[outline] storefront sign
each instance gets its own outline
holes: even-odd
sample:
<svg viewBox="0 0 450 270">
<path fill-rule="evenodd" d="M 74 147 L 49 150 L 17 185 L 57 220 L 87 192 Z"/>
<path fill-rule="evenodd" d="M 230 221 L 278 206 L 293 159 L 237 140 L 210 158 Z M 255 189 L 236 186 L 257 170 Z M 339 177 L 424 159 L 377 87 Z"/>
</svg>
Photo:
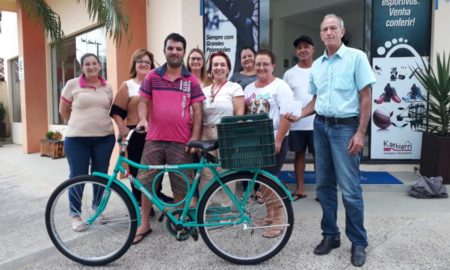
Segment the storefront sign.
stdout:
<svg viewBox="0 0 450 270">
<path fill-rule="evenodd" d="M 218 51 L 224 51 L 230 58 L 233 68 L 229 75 L 240 70 L 240 63 L 239 54 L 241 49 L 247 47 L 251 47 L 257 50 L 259 45 L 259 0 L 203 0 L 204 42 L 204 50 L 207 60 L 211 53 Z"/>
<path fill-rule="evenodd" d="M 23 81 L 24 79 L 24 61 L 23 57 L 19 57 L 18 60 L 18 77 L 20 81 Z"/>
<path fill-rule="evenodd" d="M 426 57 L 430 55 L 431 11 L 432 5 L 431 0 L 372 0 L 372 41 L 371 46 L 372 64 L 377 80 L 372 92 L 373 96 L 371 130 L 371 159 L 420 159 L 420 154 L 422 134 L 419 130 L 426 124 L 426 120 L 418 116 L 417 112 L 423 112 L 426 108 L 427 93 L 418 82 L 414 75 L 414 71 L 422 65 L 422 59 L 427 61 Z"/>
</svg>

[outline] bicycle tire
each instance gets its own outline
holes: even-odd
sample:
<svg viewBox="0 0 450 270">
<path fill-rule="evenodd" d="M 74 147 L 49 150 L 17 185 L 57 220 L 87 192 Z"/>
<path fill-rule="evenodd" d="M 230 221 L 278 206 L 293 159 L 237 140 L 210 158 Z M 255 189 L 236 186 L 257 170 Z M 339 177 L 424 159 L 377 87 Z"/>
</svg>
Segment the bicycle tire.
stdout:
<svg viewBox="0 0 450 270">
<path fill-rule="evenodd" d="M 219 194 L 223 188 L 217 181 L 208 188 L 199 205 L 199 209 L 197 218 L 200 224 L 205 225 L 198 228 L 206 245 L 217 255 L 226 260 L 236 264 L 247 265 L 258 264 L 271 258 L 281 251 L 288 241 L 292 233 L 294 220 L 293 209 L 289 198 L 280 186 L 271 180 L 260 175 L 255 179 L 255 183 L 260 185 L 259 190 L 265 192 L 262 197 L 266 200 L 262 202 L 255 196 L 249 197 L 245 203 L 243 201 L 243 191 L 242 182 L 251 182 L 254 176 L 252 172 L 241 172 L 222 178 L 223 183 L 228 185 L 235 184 L 235 189 L 234 193 L 237 198 L 242 201 L 245 211 L 245 216 L 251 220 L 248 225 L 251 227 L 246 229 L 244 224 L 232 224 L 232 222 L 239 222 L 242 218 L 239 212 L 235 206 L 223 206 L 230 203 L 231 200 L 223 202 L 223 195 Z M 268 214 L 268 206 L 272 207 L 270 209 L 280 209 L 276 215 L 276 219 L 272 218 L 265 220 Z M 278 229 L 281 234 L 273 238 L 266 238 L 265 235 Z M 264 224 L 267 220 L 271 220 L 272 224 Z M 220 207 L 218 207 L 218 202 L 221 198 Z M 221 222 L 226 224 L 213 225 Z"/>
<path fill-rule="evenodd" d="M 45 219 L 47 231 L 51 240 L 57 249 L 64 255 L 70 259 L 84 265 L 95 266 L 104 265 L 118 259 L 128 250 L 131 245 L 135 235 L 137 227 L 137 220 L 136 211 L 129 197 L 125 191 L 117 185 L 113 183 L 111 186 L 109 198 L 102 214 L 104 218 L 101 223 L 98 219 L 88 226 L 86 223 L 86 230 L 79 232 L 74 231 L 72 227 L 72 218 L 69 213 L 69 188 L 72 188 L 71 194 L 74 194 L 73 188 L 81 188 L 80 184 L 84 184 L 84 190 L 82 192 L 80 217 L 84 220 L 96 213 L 92 206 L 94 197 L 100 195 L 105 198 L 106 192 L 100 193 L 93 191 L 93 187 L 106 187 L 107 180 L 93 176 L 79 176 L 74 178 L 67 180 L 59 185 L 51 195 L 46 206 Z"/>
</svg>

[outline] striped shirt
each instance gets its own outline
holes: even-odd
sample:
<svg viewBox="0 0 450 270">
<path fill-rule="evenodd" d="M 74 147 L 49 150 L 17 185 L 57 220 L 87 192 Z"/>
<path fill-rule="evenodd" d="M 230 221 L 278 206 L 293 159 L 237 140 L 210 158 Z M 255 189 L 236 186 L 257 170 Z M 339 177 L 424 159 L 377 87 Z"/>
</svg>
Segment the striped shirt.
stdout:
<svg viewBox="0 0 450 270">
<path fill-rule="evenodd" d="M 140 92 L 141 97 L 149 99 L 152 104 L 151 111 L 149 111 L 149 130 L 146 139 L 156 141 L 170 141 L 183 143 L 187 143 L 191 136 L 191 132 L 192 128 L 191 124 L 190 107 L 193 103 L 202 102 L 205 98 L 198 80 L 183 66 L 181 75 L 172 82 L 166 73 L 167 69 L 167 63 L 162 66 L 149 72 L 141 85 Z"/>
</svg>

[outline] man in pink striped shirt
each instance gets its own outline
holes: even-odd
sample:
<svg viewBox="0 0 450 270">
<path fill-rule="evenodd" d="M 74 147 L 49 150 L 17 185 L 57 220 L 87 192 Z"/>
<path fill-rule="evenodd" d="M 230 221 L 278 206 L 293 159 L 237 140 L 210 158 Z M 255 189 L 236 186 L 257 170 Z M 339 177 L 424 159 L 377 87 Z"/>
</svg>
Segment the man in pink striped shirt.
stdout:
<svg viewBox="0 0 450 270">
<path fill-rule="evenodd" d="M 140 91 L 141 97 L 138 106 L 139 122 L 137 126 L 142 126 L 148 129 L 144 148 L 141 163 L 156 165 L 192 163 L 191 151 L 185 145 L 190 141 L 200 139 L 202 122 L 202 102 L 205 98 L 199 82 L 183 65 L 183 60 L 186 48 L 186 41 L 180 34 L 172 33 L 164 40 L 164 51 L 167 62 L 160 67 L 149 72 L 141 86 Z M 133 243 L 137 244 L 151 232 L 148 214 L 152 203 L 142 194 L 142 207 L 141 211 L 142 223 L 138 229 Z M 170 182 L 175 202 L 179 202 L 186 195 L 186 185 L 183 178 L 177 174 L 169 173 Z M 154 178 L 158 171 L 139 171 L 138 178 L 150 191 Z M 189 177 L 192 182 L 193 177 L 191 169 L 182 172 Z"/>
</svg>

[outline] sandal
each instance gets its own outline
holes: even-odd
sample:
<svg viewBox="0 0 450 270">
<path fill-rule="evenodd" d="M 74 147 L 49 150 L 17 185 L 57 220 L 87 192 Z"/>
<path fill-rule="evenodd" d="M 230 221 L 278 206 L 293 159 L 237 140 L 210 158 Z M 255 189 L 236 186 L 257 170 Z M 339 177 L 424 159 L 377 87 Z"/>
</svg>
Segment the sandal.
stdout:
<svg viewBox="0 0 450 270">
<path fill-rule="evenodd" d="M 293 201 L 298 201 L 296 200 L 302 199 L 307 197 L 307 194 L 293 193 L 292 192 Z"/>
<path fill-rule="evenodd" d="M 254 194 L 250 196 L 250 198 L 255 200 L 258 204 L 264 204 L 265 202 L 265 200 L 261 193 L 259 191 Z"/>
<path fill-rule="evenodd" d="M 262 235 L 265 238 L 275 238 L 281 235 L 284 231 L 284 229 L 275 227 L 276 228 L 269 228 L 264 231 Z"/>
<path fill-rule="evenodd" d="M 142 241 L 145 237 L 152 233 L 152 229 L 150 228 L 144 233 L 136 234 L 132 243 L 132 245 L 135 245 Z M 138 238 L 137 240 L 135 239 Z"/>
<path fill-rule="evenodd" d="M 269 218 L 265 217 L 266 218 L 258 219 L 257 219 L 253 222 L 251 223 L 255 226 L 260 227 L 268 226 L 271 225 L 273 221 L 271 220 L 273 219 Z"/>
<path fill-rule="evenodd" d="M 108 223 L 108 220 L 104 214 L 101 214 L 97 219 L 98 224 L 100 225 L 104 225 Z"/>
</svg>

